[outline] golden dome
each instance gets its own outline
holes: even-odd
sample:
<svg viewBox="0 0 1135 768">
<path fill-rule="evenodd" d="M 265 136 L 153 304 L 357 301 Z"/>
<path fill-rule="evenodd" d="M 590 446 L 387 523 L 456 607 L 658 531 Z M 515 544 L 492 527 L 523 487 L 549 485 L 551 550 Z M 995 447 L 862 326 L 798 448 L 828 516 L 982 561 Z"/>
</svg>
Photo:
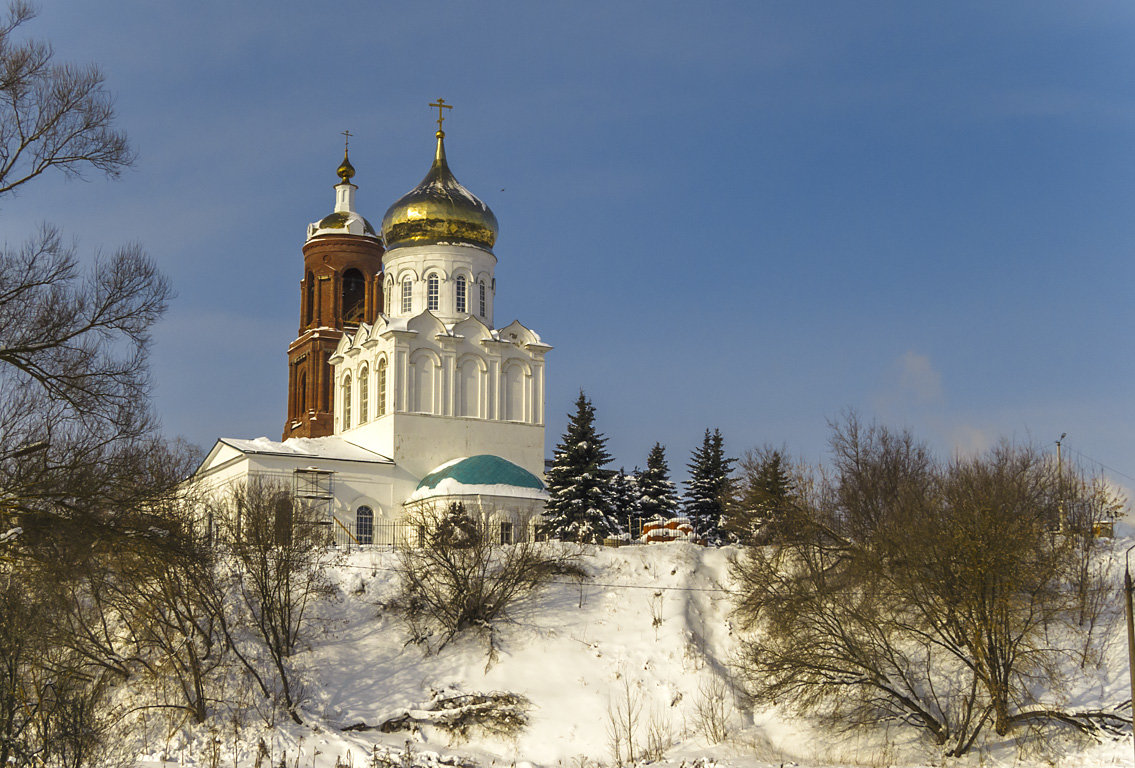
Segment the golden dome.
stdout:
<svg viewBox="0 0 1135 768">
<path fill-rule="evenodd" d="M 351 183 L 351 180 L 355 174 L 355 170 L 349 161 L 346 150 L 343 161 L 336 172 L 341 181 L 340 183 Z"/>
<path fill-rule="evenodd" d="M 444 132 L 438 130 L 437 145 L 434 162 L 422 182 L 392 205 L 387 211 L 382 222 L 382 232 L 387 251 L 402 246 L 453 243 L 474 245 L 491 251 L 499 229 L 495 216 L 487 206 L 458 182 L 448 167 L 443 144 Z"/>
<path fill-rule="evenodd" d="M 354 196 L 357 188 L 351 181 L 356 171 L 350 163 L 346 151 L 343 160 L 336 172 L 341 181 L 335 187 L 335 206 L 334 211 L 317 222 L 309 223 L 307 236 L 308 240 L 321 235 L 335 234 L 361 235 L 376 239 L 378 236 L 371 224 L 355 210 Z"/>
</svg>

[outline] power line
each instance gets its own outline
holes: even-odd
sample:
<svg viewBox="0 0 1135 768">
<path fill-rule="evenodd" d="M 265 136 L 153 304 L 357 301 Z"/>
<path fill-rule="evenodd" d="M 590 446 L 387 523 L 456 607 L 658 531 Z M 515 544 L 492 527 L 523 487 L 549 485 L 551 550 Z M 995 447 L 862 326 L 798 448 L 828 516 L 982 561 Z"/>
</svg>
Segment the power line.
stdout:
<svg viewBox="0 0 1135 768">
<path fill-rule="evenodd" d="M 1135 482 L 1135 477 L 1132 476 L 1106 464 L 1085 454 L 1081 451 L 1071 446 L 1067 446 L 1069 450 L 1075 453 L 1082 458 L 1087 460 L 1113 473 Z"/>
<path fill-rule="evenodd" d="M 600 583 L 584 579 L 582 582 L 576 581 L 549 581 L 545 584 L 577 587 L 581 585 L 595 587 L 617 589 L 631 589 L 678 592 L 711 592 L 727 594 L 736 594 L 735 591 L 720 587 L 681 587 L 657 585 Z M 345 563 L 329 567 L 338 568 L 391 572 L 398 572 L 399 568 L 375 565 L 358 565 Z"/>
</svg>

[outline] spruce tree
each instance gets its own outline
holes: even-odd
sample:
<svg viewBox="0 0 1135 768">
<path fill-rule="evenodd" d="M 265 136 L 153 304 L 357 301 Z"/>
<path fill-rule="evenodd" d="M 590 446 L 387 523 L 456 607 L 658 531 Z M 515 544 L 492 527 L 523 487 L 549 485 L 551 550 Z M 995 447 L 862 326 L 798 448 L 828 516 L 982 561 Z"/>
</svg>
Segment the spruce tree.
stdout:
<svg viewBox="0 0 1135 768">
<path fill-rule="evenodd" d="M 688 465 L 690 478 L 687 484 L 684 512 L 690 519 L 696 533 L 711 544 L 720 544 L 723 538 L 721 529 L 726 501 L 731 491 L 731 481 L 730 474 L 734 460 L 725 457 L 723 438 L 718 428 L 711 431 L 707 428 L 702 445 L 693 451 L 691 461 Z"/>
<path fill-rule="evenodd" d="M 613 513 L 620 533 L 626 533 L 629 520 L 639 515 L 640 497 L 638 478 L 640 474 L 637 469 L 631 474 L 627 474 L 621 467 L 618 472 L 613 474 L 610 479 L 610 490 Z"/>
<path fill-rule="evenodd" d="M 767 448 L 749 454 L 743 459 L 736 497 L 728 506 L 724 528 L 730 540 L 743 543 L 766 544 L 781 541 L 792 533 L 792 520 L 796 486 L 787 468 L 783 454 L 778 450 Z"/>
<path fill-rule="evenodd" d="M 660 443 L 656 443 L 649 453 L 644 471 L 639 474 L 638 483 L 640 500 L 639 511 L 644 519 L 659 516 L 669 519 L 678 514 L 678 499 L 674 483 L 670 480 L 668 465 L 665 458 L 665 449 Z"/>
<path fill-rule="evenodd" d="M 609 471 L 602 468 L 612 459 L 606 450 L 606 439 L 595 430 L 595 410 L 582 390 L 576 402 L 576 413 L 570 416 L 568 427 L 554 453 L 552 465 L 547 473 L 547 489 L 550 496 L 545 508 L 544 532 L 552 538 L 588 543 L 601 542 L 604 538 L 616 535 L 618 527 L 614 519 L 610 492 Z"/>
</svg>

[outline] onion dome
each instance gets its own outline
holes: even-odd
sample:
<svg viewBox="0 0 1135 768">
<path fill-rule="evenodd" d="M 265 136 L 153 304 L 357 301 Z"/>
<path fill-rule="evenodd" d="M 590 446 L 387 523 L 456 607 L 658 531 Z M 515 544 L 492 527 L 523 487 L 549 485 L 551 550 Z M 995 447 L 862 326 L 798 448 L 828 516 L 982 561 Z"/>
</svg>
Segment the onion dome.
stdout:
<svg viewBox="0 0 1135 768">
<path fill-rule="evenodd" d="M 355 170 L 349 161 L 349 158 L 345 150 L 344 160 L 338 168 L 336 172 L 343 184 L 351 183 L 351 180 L 355 174 Z"/>
<path fill-rule="evenodd" d="M 379 237 L 372 225 L 363 217 L 355 211 L 354 194 L 358 187 L 350 181 L 356 173 L 345 151 L 344 159 L 336 171 L 341 181 L 335 186 L 336 194 L 335 210 L 317 222 L 309 224 L 307 238 L 330 234 L 342 234 L 359 235 L 375 238 Z"/>
<path fill-rule="evenodd" d="M 422 182 L 392 205 L 385 214 L 382 225 L 382 232 L 387 251 L 402 246 L 440 244 L 463 244 L 476 246 L 491 251 L 499 229 L 495 216 L 487 206 L 458 182 L 447 165 L 444 147 L 444 131 L 436 132 L 437 146 L 433 164 Z"/>
</svg>

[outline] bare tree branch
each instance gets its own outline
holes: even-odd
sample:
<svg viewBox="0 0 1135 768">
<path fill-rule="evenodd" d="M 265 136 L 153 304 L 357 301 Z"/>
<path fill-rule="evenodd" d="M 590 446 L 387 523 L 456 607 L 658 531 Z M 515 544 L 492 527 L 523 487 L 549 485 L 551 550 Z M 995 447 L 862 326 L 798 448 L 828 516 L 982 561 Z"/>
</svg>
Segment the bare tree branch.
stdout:
<svg viewBox="0 0 1135 768">
<path fill-rule="evenodd" d="M 52 63 L 53 51 L 49 44 L 33 40 L 16 40 L 17 30 L 36 15 L 29 3 L 18 0 L 10 4 L 7 16 L 0 26 L 0 195 L 10 192 L 54 168 L 68 176 L 81 178 L 87 170 L 93 169 L 114 177 L 134 162 L 134 155 L 123 132 L 114 129 L 113 100 L 104 87 L 104 77 L 96 66 L 57 65 Z"/>
</svg>

